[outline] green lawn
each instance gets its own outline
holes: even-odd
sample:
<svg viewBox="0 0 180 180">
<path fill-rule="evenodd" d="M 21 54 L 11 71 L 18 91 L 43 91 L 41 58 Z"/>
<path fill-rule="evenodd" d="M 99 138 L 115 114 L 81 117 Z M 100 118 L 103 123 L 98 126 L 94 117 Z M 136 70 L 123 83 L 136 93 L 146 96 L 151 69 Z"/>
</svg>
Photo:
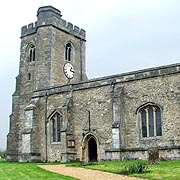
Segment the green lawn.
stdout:
<svg viewBox="0 0 180 180">
<path fill-rule="evenodd" d="M 43 180 L 41 179 L 49 180 L 75 180 L 75 178 L 68 177 L 61 175 L 55 173 L 49 172 L 38 167 L 39 163 L 10 163 L 2 161 L 0 161 L 0 180 Z M 180 161 L 163 161 L 156 165 L 148 165 L 148 168 L 146 173 L 140 174 L 132 174 L 129 176 L 134 176 L 148 179 L 153 180 L 180 180 Z M 79 163 L 67 163 L 67 165 L 71 166 L 75 166 L 79 167 L 80 166 L 86 168 L 93 169 L 121 174 L 125 166 L 128 166 L 132 164 L 137 163 L 137 161 L 110 161 L 108 162 L 103 162 L 87 164 L 83 164 L 83 166 Z M 59 163 L 55 163 L 53 164 L 57 164 Z"/>
<path fill-rule="evenodd" d="M 0 161 L 0 180 L 44 180 L 75 180 L 75 178 L 73 178 L 61 175 L 47 171 L 42 169 L 37 166 L 39 164 L 35 163 L 9 163 Z"/>
<path fill-rule="evenodd" d="M 162 161 L 158 163 L 160 164 L 154 165 L 147 165 L 147 167 L 148 167 L 146 172 L 142 174 L 132 174 L 128 176 L 133 176 L 137 177 L 144 178 L 152 180 L 180 180 L 180 161 Z M 107 162 L 93 163 L 88 166 L 88 164 L 82 167 L 86 168 L 93 169 L 110 172 L 120 174 L 124 168 L 124 167 L 134 163 L 137 163 L 137 161 L 109 161 L 111 162 Z M 80 166 L 77 164 L 72 164 L 72 166 Z"/>
</svg>

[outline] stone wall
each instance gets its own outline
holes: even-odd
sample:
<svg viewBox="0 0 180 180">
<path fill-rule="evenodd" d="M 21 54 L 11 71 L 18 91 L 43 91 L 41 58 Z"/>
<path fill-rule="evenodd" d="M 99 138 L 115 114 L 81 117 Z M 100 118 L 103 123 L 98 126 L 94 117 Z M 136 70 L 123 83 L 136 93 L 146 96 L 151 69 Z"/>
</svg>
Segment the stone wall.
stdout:
<svg viewBox="0 0 180 180">
<path fill-rule="evenodd" d="M 32 161 L 57 161 L 80 160 L 89 161 L 88 156 L 89 150 L 88 143 L 91 138 L 97 147 L 97 160 L 144 159 L 148 158 L 148 149 L 154 147 L 158 149 L 162 158 L 179 159 L 180 139 L 180 125 L 179 121 L 180 117 L 180 64 L 176 64 L 110 76 L 89 80 L 87 80 L 85 68 L 85 31 L 63 20 L 60 11 L 50 6 L 45 6 L 38 10 L 38 18 L 35 25 L 31 24 L 22 28 L 21 37 L 21 49 L 19 74 L 16 80 L 16 88 L 13 99 L 12 113 L 10 117 L 10 131 L 8 135 L 7 160 Z M 162 124 L 162 136 L 147 138 L 142 138 L 139 108 L 147 104 L 154 104 L 161 108 Z M 64 55 L 65 45 L 69 42 L 73 45 L 73 57 L 70 62 L 74 65 L 75 73 L 73 80 L 68 80 L 63 73 L 63 67 L 66 62 Z M 52 141 L 52 125 L 51 118 L 56 111 L 62 115 L 61 138 L 61 142 L 56 143 Z M 29 63 L 29 47 L 33 44 L 36 50 L 35 57 L 35 61 Z M 72 146 L 67 145 L 69 142 L 73 142 Z M 32 78 L 27 78 L 30 72 Z"/>
<path fill-rule="evenodd" d="M 172 65 L 172 68 L 176 71 L 166 71 L 166 69 L 171 69 L 171 66 L 155 68 L 155 71 L 163 70 L 167 74 L 160 74 L 154 77 L 148 77 L 142 76 L 135 80 L 131 77 L 137 77 L 137 72 L 114 76 L 92 80 L 83 83 L 79 83 L 48 89 L 48 115 L 57 108 L 62 114 L 66 125 L 65 129 L 71 128 L 72 135 L 75 141 L 75 147 L 73 151 L 75 160 L 82 157 L 82 142 L 85 135 L 90 132 L 98 138 L 99 144 L 99 160 L 108 159 L 148 159 L 147 149 L 151 147 L 157 147 L 161 152 L 162 157 L 166 156 L 173 158 L 179 158 L 179 147 L 180 139 L 179 132 L 180 126 L 178 122 L 180 117 L 179 106 L 179 99 L 180 95 L 179 88 L 179 80 L 180 76 L 179 71 L 179 65 Z M 142 138 L 141 133 L 139 116 L 137 110 L 139 107 L 148 102 L 151 102 L 159 105 L 162 109 L 162 137 Z M 67 130 L 61 144 L 54 144 L 48 141 L 49 145 L 48 146 L 49 151 L 48 160 L 51 161 L 60 160 L 60 153 L 70 153 L 70 150 L 66 147 Z M 112 131 L 113 127 L 119 129 L 119 148 L 113 146 L 113 142 Z M 63 107 L 66 101 L 72 95 L 72 99 L 66 110 L 67 110 L 67 115 Z M 34 92 L 34 97 L 43 96 L 46 91 L 40 91 Z M 152 68 L 140 73 L 149 74 L 154 71 Z M 168 149 L 171 151 L 167 156 Z M 90 127 L 89 124 L 89 117 L 90 119 Z M 171 149 L 174 149 L 173 154 Z"/>
<path fill-rule="evenodd" d="M 10 131 L 8 135 L 8 155 L 9 160 L 16 160 L 21 159 L 21 162 L 25 160 L 27 156 L 34 161 L 33 156 L 39 156 L 40 152 L 39 148 L 42 147 L 43 161 L 46 159 L 44 154 L 46 141 L 38 137 L 46 135 L 45 134 L 44 124 L 45 118 L 44 102 L 39 102 L 33 103 L 34 99 L 31 99 L 33 91 L 40 89 L 51 88 L 49 87 L 65 84 L 68 82 L 63 73 L 63 67 L 65 62 L 64 57 L 65 44 L 70 41 L 73 45 L 74 55 L 71 63 L 73 64 L 76 70 L 76 74 L 72 82 L 83 81 L 81 80 L 87 79 L 85 72 L 85 39 L 86 35 L 84 30 L 72 25 L 61 18 L 62 16 L 60 11 L 50 6 L 46 6 L 38 9 L 37 22 L 34 24 L 32 23 L 27 26 L 22 27 L 21 36 L 21 41 L 19 74 L 16 80 L 16 89 L 13 97 L 12 114 L 10 118 Z M 32 117 L 32 127 L 27 129 L 26 117 L 25 112 L 29 105 L 32 105 L 33 116 Z M 35 61 L 29 61 L 29 49 L 32 44 L 35 48 Z M 28 143 L 31 146 L 30 155 L 24 154 L 22 157 L 22 152 L 30 147 L 24 147 L 24 142 L 28 139 Z M 44 117 L 44 121 L 39 121 L 39 116 Z"/>
</svg>

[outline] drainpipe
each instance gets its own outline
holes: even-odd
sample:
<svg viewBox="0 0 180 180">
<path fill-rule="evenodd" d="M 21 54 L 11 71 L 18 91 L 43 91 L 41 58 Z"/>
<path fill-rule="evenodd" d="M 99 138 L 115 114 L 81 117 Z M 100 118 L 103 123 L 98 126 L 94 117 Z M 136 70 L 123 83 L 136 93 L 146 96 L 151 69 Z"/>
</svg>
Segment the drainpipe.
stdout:
<svg viewBox="0 0 180 180">
<path fill-rule="evenodd" d="M 111 94 L 112 102 L 112 124 L 114 121 L 114 95 L 115 83 L 113 81 L 111 84 L 112 92 L 111 90 L 112 96 Z"/>
<path fill-rule="evenodd" d="M 44 121 L 45 125 L 45 162 L 47 162 L 47 104 L 48 96 L 47 91 L 44 97 L 45 97 L 45 123 Z"/>
<path fill-rule="evenodd" d="M 88 109 L 88 118 L 89 128 L 88 129 L 90 133 L 91 130 L 91 122 L 90 111 Z"/>
</svg>

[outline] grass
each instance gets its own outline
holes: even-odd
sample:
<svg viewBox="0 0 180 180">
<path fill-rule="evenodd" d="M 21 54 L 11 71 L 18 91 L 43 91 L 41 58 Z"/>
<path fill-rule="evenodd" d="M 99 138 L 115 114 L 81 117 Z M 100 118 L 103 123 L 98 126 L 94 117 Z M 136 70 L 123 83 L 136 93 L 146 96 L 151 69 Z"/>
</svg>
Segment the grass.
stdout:
<svg viewBox="0 0 180 180">
<path fill-rule="evenodd" d="M 162 161 L 155 165 L 148 165 L 148 168 L 146 172 L 141 174 L 132 174 L 128 176 L 130 176 L 143 178 L 151 180 L 180 180 L 180 161 L 176 160 L 178 161 Z M 72 164 L 69 165 L 72 166 L 81 166 L 85 168 L 103 171 L 119 174 L 122 174 L 123 171 L 125 166 L 127 167 L 127 166 L 138 163 L 140 161 L 110 161 L 106 162 L 107 161 L 103 162 L 86 164 L 81 165 L 76 163 Z"/>
<path fill-rule="evenodd" d="M 16 162 L 10 163 L 0 160 L 0 180 L 22 180 L 20 179 L 27 180 L 43 180 L 41 179 L 50 180 L 75 180 L 75 178 L 73 178 L 61 175 L 44 170 L 38 167 L 39 163 L 18 163 Z M 180 180 L 180 161 L 162 161 L 158 163 L 160 164 L 154 165 L 148 165 L 148 168 L 146 172 L 141 174 L 132 174 L 128 176 L 131 176 L 138 177 L 147 179 L 152 180 Z M 67 166 L 82 167 L 90 169 L 98 170 L 103 171 L 119 174 L 123 172 L 124 167 L 126 167 L 133 164 L 139 163 L 139 161 L 103 161 L 105 162 L 92 163 L 82 164 L 75 162 L 77 163 L 67 163 Z M 55 163 L 53 164 L 57 164 L 59 163 Z"/>
<path fill-rule="evenodd" d="M 75 178 L 69 177 L 62 175 L 50 172 L 43 169 L 39 168 L 37 163 L 23 163 L 11 162 L 13 163 L 3 162 L 1 159 L 0 164 L 0 180 L 43 180 L 41 179 L 50 180 L 75 180 Z"/>
<path fill-rule="evenodd" d="M 143 174 L 137 176 L 137 177 L 141 177 L 146 178 L 152 180 L 180 180 L 180 161 L 163 161 L 161 162 L 157 165 L 150 165 L 149 168 L 149 172 L 143 175 Z"/>
</svg>

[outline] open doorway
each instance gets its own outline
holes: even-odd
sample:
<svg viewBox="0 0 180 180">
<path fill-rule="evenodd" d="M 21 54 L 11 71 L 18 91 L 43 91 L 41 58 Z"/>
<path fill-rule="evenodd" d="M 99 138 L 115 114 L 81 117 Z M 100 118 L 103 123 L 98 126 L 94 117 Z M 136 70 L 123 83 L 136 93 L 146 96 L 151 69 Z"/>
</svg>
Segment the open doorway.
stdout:
<svg viewBox="0 0 180 180">
<path fill-rule="evenodd" d="M 89 162 L 92 162 L 97 161 L 97 144 L 94 138 L 91 137 L 88 142 L 88 150 L 89 154 L 88 152 L 89 156 Z"/>
<path fill-rule="evenodd" d="M 94 162 L 99 161 L 100 157 L 99 152 L 99 143 L 98 139 L 95 135 L 91 133 L 87 133 L 86 136 L 85 134 L 82 140 L 82 148 L 81 161 L 86 162 Z"/>
</svg>

